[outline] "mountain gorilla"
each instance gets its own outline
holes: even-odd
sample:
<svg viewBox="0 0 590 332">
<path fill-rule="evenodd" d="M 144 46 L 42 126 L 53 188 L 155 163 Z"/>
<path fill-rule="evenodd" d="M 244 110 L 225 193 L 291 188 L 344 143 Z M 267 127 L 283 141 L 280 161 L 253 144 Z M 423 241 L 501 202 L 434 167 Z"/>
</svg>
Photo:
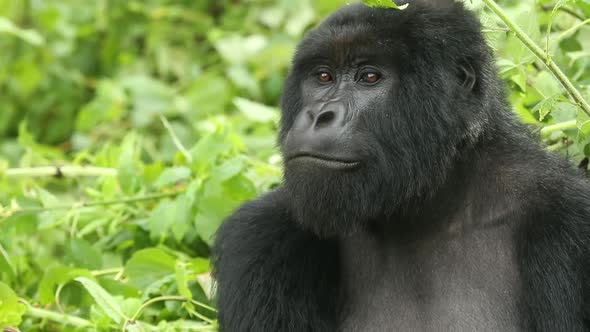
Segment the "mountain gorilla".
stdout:
<svg viewBox="0 0 590 332">
<path fill-rule="evenodd" d="M 284 186 L 240 207 L 219 229 L 214 249 L 221 330 L 226 332 L 381 331 L 589 331 L 590 325 L 590 188 L 565 161 L 546 152 L 512 115 L 477 18 L 459 3 L 451 0 L 414 0 L 402 11 L 353 5 L 340 10 L 307 35 L 298 48 L 292 70 L 285 84 L 279 142 L 285 163 Z"/>
</svg>

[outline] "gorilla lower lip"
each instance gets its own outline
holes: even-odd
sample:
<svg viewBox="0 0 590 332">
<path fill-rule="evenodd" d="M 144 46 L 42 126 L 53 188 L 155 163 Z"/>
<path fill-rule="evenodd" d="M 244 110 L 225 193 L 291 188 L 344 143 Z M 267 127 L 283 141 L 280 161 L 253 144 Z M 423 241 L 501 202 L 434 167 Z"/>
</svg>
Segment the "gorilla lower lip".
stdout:
<svg viewBox="0 0 590 332">
<path fill-rule="evenodd" d="M 301 162 L 312 163 L 319 166 L 332 169 L 347 170 L 351 170 L 357 168 L 361 163 L 357 161 L 347 161 L 318 156 L 306 155 L 300 155 L 289 159 L 289 162 L 299 161 Z"/>
</svg>

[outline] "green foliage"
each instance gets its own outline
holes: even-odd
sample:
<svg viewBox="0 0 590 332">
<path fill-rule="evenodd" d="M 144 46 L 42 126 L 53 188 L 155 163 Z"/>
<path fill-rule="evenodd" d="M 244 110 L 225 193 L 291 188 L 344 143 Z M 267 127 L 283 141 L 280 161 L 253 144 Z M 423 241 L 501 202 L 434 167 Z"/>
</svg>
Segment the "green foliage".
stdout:
<svg viewBox="0 0 590 332">
<path fill-rule="evenodd" d="M 398 9 L 402 9 L 406 8 L 409 4 L 401 5 L 403 6 L 399 6 L 393 1 L 395 0 L 363 0 L 363 4 L 364 3 L 369 6 L 374 7 L 389 8 Z"/>
<path fill-rule="evenodd" d="M 206 0 L 94 1 L 58 0 L 54 1 L 0 0 L 0 133 L 0 327 L 18 327 L 23 331 L 215 331 L 217 327 L 213 305 L 209 258 L 214 233 L 225 216 L 242 203 L 279 184 L 281 177 L 281 159 L 276 147 L 279 97 L 295 46 L 305 31 L 347 0 L 265 0 L 236 2 Z M 498 66 L 517 115 L 537 131 L 551 150 L 559 150 L 577 162 L 590 155 L 590 121 L 542 63 L 479 0 L 466 3 L 480 13 L 487 37 L 499 57 Z M 586 0 L 500 1 L 500 6 L 556 62 L 584 97 L 590 98 L 590 3 Z M 391 1 L 365 1 L 372 5 L 393 5 Z"/>
<path fill-rule="evenodd" d="M 0 283 L 0 326 L 6 326 L 15 325 L 15 326 L 20 324 L 22 315 L 26 312 L 26 307 L 23 303 L 18 303 L 18 299 L 16 295 L 12 289 L 7 285 L 1 282 Z"/>
</svg>

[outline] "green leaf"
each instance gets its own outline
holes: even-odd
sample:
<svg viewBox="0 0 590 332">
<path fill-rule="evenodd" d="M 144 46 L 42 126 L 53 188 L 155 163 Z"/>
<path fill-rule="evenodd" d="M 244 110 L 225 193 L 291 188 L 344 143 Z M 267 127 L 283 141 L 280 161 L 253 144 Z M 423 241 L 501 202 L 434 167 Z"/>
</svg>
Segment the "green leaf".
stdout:
<svg viewBox="0 0 590 332">
<path fill-rule="evenodd" d="M 193 258 L 190 262 L 189 268 L 196 274 L 203 274 L 210 271 L 211 266 L 209 261 L 206 259 L 199 257 L 195 257 L 197 258 Z"/>
<path fill-rule="evenodd" d="M 252 73 L 248 71 L 247 66 L 239 64 L 231 66 L 227 69 L 227 76 L 236 86 L 246 90 L 251 94 L 259 98 L 260 96 L 260 88 L 258 80 L 254 77 Z M 218 98 L 218 96 L 215 97 Z"/>
<path fill-rule="evenodd" d="M 534 80 L 535 81 L 534 86 L 537 91 L 544 97 L 550 97 L 561 94 L 563 88 L 555 78 L 550 73 L 546 71 L 541 71 Z"/>
<path fill-rule="evenodd" d="M 143 304 L 141 300 L 138 298 L 127 298 L 122 301 L 120 301 L 120 304 L 122 312 L 128 317 L 132 317 L 137 311 L 141 306 Z M 146 331 L 143 329 L 137 329 L 137 331 Z M 130 332 L 130 330 L 129 329 L 124 332 Z"/>
<path fill-rule="evenodd" d="M 242 174 L 239 174 L 226 181 L 224 181 L 223 186 L 225 193 L 226 197 L 231 197 L 236 203 L 236 204 L 253 198 L 257 194 L 257 190 L 251 180 Z"/>
<path fill-rule="evenodd" d="M 111 276 L 100 277 L 99 281 L 100 285 L 108 292 L 114 296 L 121 296 L 125 298 L 135 298 L 141 296 L 141 291 L 137 288 L 129 284 L 128 284 L 126 280 L 120 280 L 112 279 Z"/>
<path fill-rule="evenodd" d="M 255 102 L 243 98 L 235 97 L 233 101 L 238 110 L 243 114 L 250 120 L 263 123 L 270 122 L 274 122 L 278 121 L 279 117 L 279 113 L 277 109 Z"/>
<path fill-rule="evenodd" d="M 292 36 L 298 36 L 302 34 L 307 26 L 309 26 L 313 21 L 315 17 L 315 14 L 310 0 L 300 0 L 298 1 L 292 1 L 292 6 L 290 16 L 285 26 L 285 30 Z"/>
<path fill-rule="evenodd" d="M 577 126 L 579 130 L 579 135 L 583 136 L 581 137 L 583 138 L 587 137 L 590 133 L 590 116 L 589 118 L 582 110 L 578 111 L 577 120 Z"/>
<path fill-rule="evenodd" d="M 23 314 L 27 311 L 26 306 L 18 301 L 18 298 L 12 289 L 7 285 L 1 282 L 0 283 L 0 327 L 17 326 L 21 323 Z"/>
<path fill-rule="evenodd" d="M 99 269 L 102 267 L 102 260 L 100 252 L 92 246 L 86 241 L 82 239 L 74 239 L 69 239 L 66 249 L 66 253 L 67 261 L 71 262 L 75 266 L 90 269 L 90 270 Z"/>
<path fill-rule="evenodd" d="M 558 102 L 561 98 L 561 95 L 557 94 L 546 98 L 540 102 L 535 106 L 531 112 L 534 113 L 539 113 L 539 121 L 543 121 L 547 115 L 548 115 L 555 109 Z"/>
<path fill-rule="evenodd" d="M 32 30 L 21 29 L 16 26 L 13 22 L 4 17 L 0 17 L 0 34 L 5 33 L 13 35 L 32 45 L 37 46 L 42 46 L 45 42 L 43 36 L 36 31 Z"/>
<path fill-rule="evenodd" d="M 150 248 L 137 251 L 126 264 L 124 270 L 125 275 L 129 278 L 129 283 L 139 288 L 145 288 L 154 283 L 164 278 L 175 274 L 176 268 L 176 259 L 159 248 Z"/>
<path fill-rule="evenodd" d="M 107 121 L 119 121 L 126 112 L 127 96 L 123 88 L 118 81 L 114 81 L 107 79 L 103 79 L 98 84 L 95 98 L 81 108 L 77 117 L 76 126 L 78 130 L 86 132 L 91 132 L 98 126 Z"/>
<path fill-rule="evenodd" d="M 221 39 L 214 41 L 214 46 L 222 57 L 228 62 L 232 64 L 240 64 L 245 62 L 249 59 L 254 56 L 267 46 L 268 42 L 267 38 L 262 35 L 252 35 L 245 37 L 237 35 L 232 35 Z"/>
<path fill-rule="evenodd" d="M 192 298 L 192 294 L 189 289 L 188 286 L 188 277 L 187 279 L 188 274 L 187 272 L 185 263 L 179 262 L 177 262 L 176 267 L 176 282 L 179 294 L 186 297 L 187 298 Z"/>
<path fill-rule="evenodd" d="M 93 298 L 97 304 L 110 319 L 118 324 L 128 319 L 122 311 L 117 301 L 98 284 L 94 281 L 90 279 L 82 277 L 75 278 L 75 280 L 81 283 L 86 289 Z"/>
<path fill-rule="evenodd" d="M 402 10 L 408 7 L 409 3 L 399 6 L 392 0 L 363 0 L 364 3 L 369 6 L 372 7 L 390 8 Z"/>
<path fill-rule="evenodd" d="M 516 84 L 524 94 L 527 92 L 527 82 L 526 78 L 527 78 L 526 72 L 519 67 L 515 72 L 514 74 L 510 76 L 510 80 Z"/>
<path fill-rule="evenodd" d="M 224 130 L 217 130 L 214 132 L 206 135 L 197 142 L 190 150 L 191 157 L 193 158 L 193 163 L 192 168 L 196 174 L 203 174 L 211 168 L 218 157 L 224 153 L 227 153 L 232 147 L 231 143 L 229 140 L 228 133 Z"/>
<path fill-rule="evenodd" d="M 175 202 L 169 201 L 161 201 L 155 209 L 151 213 L 147 223 L 151 237 L 154 239 L 163 238 L 167 233 L 170 228 L 175 221 L 176 217 L 176 206 Z"/>
<path fill-rule="evenodd" d="M 237 201 L 229 200 L 221 194 L 205 194 L 200 201 L 199 211 L 195 217 L 194 225 L 198 234 L 207 244 L 212 245 L 213 241 L 213 237 L 216 231 L 223 220 L 236 207 Z"/>
<path fill-rule="evenodd" d="M 209 72 L 200 76 L 193 82 L 189 86 L 186 90 L 183 95 L 189 106 L 186 111 L 188 117 L 193 118 L 207 114 L 219 114 L 224 112 L 226 107 L 231 100 L 232 90 L 230 85 L 223 74 L 216 72 Z"/>
<path fill-rule="evenodd" d="M 174 218 L 171 223 L 170 229 L 176 240 L 180 242 L 186 234 L 190 229 L 193 212 L 192 214 L 192 210 L 194 201 L 194 197 L 189 197 L 191 196 L 186 194 L 180 196 L 175 200 L 174 205 L 174 209 L 175 213 Z"/>
<path fill-rule="evenodd" d="M 149 76 L 141 74 L 139 75 L 127 77 L 121 80 L 122 85 L 130 91 L 132 96 L 133 109 L 131 118 L 134 128 L 142 128 L 148 126 L 151 122 L 156 120 L 158 116 L 172 107 L 174 93 L 169 86 L 158 80 Z"/>
<path fill-rule="evenodd" d="M 167 169 L 162 173 L 154 184 L 157 188 L 161 188 L 166 186 L 175 184 L 179 182 L 184 181 L 190 178 L 191 172 L 190 168 L 184 167 L 173 167 Z"/>
<path fill-rule="evenodd" d="M 138 136 L 133 133 L 129 133 L 123 140 L 118 162 L 118 180 L 124 192 L 129 193 L 133 193 L 138 183 L 140 173 L 139 156 L 138 158 L 139 150 Z"/>
<path fill-rule="evenodd" d="M 22 147 L 31 149 L 34 152 L 42 156 L 48 156 L 52 157 L 61 158 L 62 154 L 58 149 L 45 145 L 39 144 L 35 139 L 32 133 L 28 130 L 26 121 L 22 121 L 19 125 L 18 130 L 18 142 Z"/>
<path fill-rule="evenodd" d="M 244 169 L 245 165 L 243 157 L 236 157 L 227 160 L 222 164 L 214 169 L 213 172 L 212 177 L 219 181 L 224 181 L 230 179 L 238 174 Z"/>
<path fill-rule="evenodd" d="M 78 277 L 83 277 L 92 278 L 92 274 L 88 270 L 63 266 L 56 266 L 48 269 L 41 280 L 38 291 L 39 293 L 39 300 L 43 305 L 49 304 L 55 301 L 55 293 L 56 289 L 59 285 L 63 285 L 73 280 Z"/>
<path fill-rule="evenodd" d="M 0 278 L 3 278 L 2 274 L 5 274 L 8 278 L 8 280 L 12 280 L 16 275 L 16 272 L 14 264 L 12 262 L 8 253 L 4 248 L 0 242 Z M 2 205 L 0 203 L 0 215 L 2 210 Z M 1 227 L 0 230 L 1 232 Z"/>
</svg>

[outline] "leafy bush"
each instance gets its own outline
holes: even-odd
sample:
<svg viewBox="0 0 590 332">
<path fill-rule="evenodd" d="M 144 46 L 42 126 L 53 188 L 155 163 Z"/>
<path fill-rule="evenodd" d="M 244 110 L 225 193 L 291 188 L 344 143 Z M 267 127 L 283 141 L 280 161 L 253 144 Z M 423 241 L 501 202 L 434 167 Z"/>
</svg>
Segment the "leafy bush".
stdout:
<svg viewBox="0 0 590 332">
<path fill-rule="evenodd" d="M 281 177 L 281 159 L 274 142 L 279 115 L 277 106 L 294 47 L 305 31 L 347 1 L 263 0 L 240 2 L 204 0 L 94 1 L 61 0 L 57 1 L 0 1 L 0 141 L 0 328 L 12 326 L 27 331 L 127 330 L 132 331 L 216 331 L 216 322 L 208 257 L 213 234 L 224 217 L 241 203 L 279 184 Z M 584 167 L 590 152 L 590 119 L 543 63 L 556 63 L 581 97 L 590 98 L 590 0 L 500 1 L 509 18 L 520 25 L 544 53 L 535 56 L 496 15 L 480 1 L 467 4 L 480 13 L 486 33 L 499 58 L 498 65 L 517 114 L 536 131 L 551 150 L 559 151 Z"/>
</svg>

